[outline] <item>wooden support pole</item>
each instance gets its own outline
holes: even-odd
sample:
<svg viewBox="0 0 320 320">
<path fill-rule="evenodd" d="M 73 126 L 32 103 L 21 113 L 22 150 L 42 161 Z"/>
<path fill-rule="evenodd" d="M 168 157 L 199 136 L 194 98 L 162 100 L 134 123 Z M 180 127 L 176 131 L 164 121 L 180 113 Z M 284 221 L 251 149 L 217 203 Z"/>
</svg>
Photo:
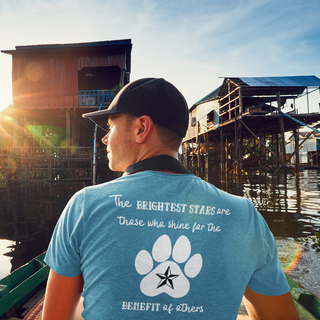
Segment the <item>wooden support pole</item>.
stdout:
<svg viewBox="0 0 320 320">
<path fill-rule="evenodd" d="M 263 148 L 262 144 L 263 145 L 264 145 L 262 141 L 261 140 L 261 135 L 262 137 L 261 130 L 260 128 L 259 132 L 259 136 L 258 140 L 259 146 L 259 173 L 261 176 L 262 168 L 262 152 L 265 150 L 262 150 Z"/>
<path fill-rule="evenodd" d="M 195 152 L 196 138 L 192 138 L 191 142 L 192 140 L 192 173 L 196 175 L 195 162 Z"/>
<path fill-rule="evenodd" d="M 228 137 L 226 133 L 224 136 L 224 140 L 225 156 L 225 164 L 224 162 L 225 170 L 224 168 L 225 176 L 225 181 L 227 185 L 228 170 L 229 168 L 228 164 L 229 154 L 228 152 L 231 151 L 228 148 Z"/>
<path fill-rule="evenodd" d="M 97 124 L 95 124 L 94 131 L 93 148 L 92 168 L 92 184 L 95 185 L 96 185 L 97 166 L 96 162 L 97 158 L 96 153 L 96 147 L 97 129 Z"/>
<path fill-rule="evenodd" d="M 294 126 L 293 133 L 295 141 L 295 162 L 296 174 L 299 174 L 300 163 L 299 162 L 299 133 L 296 126 L 295 128 Z"/>
<path fill-rule="evenodd" d="M 209 134 L 207 131 L 205 135 L 206 139 L 206 161 L 205 165 L 206 169 L 206 181 L 209 181 L 209 156 L 210 158 L 209 152 L 210 148 L 209 147 Z"/>
<path fill-rule="evenodd" d="M 280 158 L 279 153 L 280 149 L 279 142 L 279 136 L 280 135 L 276 134 L 276 160 Z M 280 163 L 277 161 L 278 168 L 280 167 Z"/>
<path fill-rule="evenodd" d="M 238 130 L 237 139 L 237 143 L 238 155 L 237 153 L 238 161 L 237 159 L 238 165 L 238 179 L 239 195 L 242 195 L 242 134 L 241 136 L 242 129 L 241 131 L 242 127 L 241 121 L 238 121 L 237 132 Z"/>
<path fill-rule="evenodd" d="M 278 112 L 279 118 L 280 130 L 282 142 L 282 162 L 285 163 L 286 163 L 286 155 L 285 142 L 284 127 L 283 118 L 281 110 L 280 92 L 281 91 L 277 90 L 277 96 Z"/>
<path fill-rule="evenodd" d="M 262 143 L 258 137 L 252 132 L 244 122 L 240 120 L 241 121 L 243 126 L 257 139 L 257 141 L 270 151 L 276 158 L 278 162 L 284 166 L 290 173 L 294 174 L 290 168 L 278 158 L 274 152 L 268 147 Z"/>
<path fill-rule="evenodd" d="M 189 158 L 190 146 L 190 142 L 188 141 L 184 143 L 185 147 L 185 155 L 186 155 L 185 159 L 186 163 L 186 166 L 189 170 Z"/>
<path fill-rule="evenodd" d="M 201 177 L 200 176 L 200 140 L 199 142 L 200 138 L 198 133 L 196 138 L 197 154 L 197 167 L 196 172 L 197 176 Z"/>
<path fill-rule="evenodd" d="M 221 168 L 221 179 L 220 184 L 221 182 L 221 187 L 224 191 L 225 189 L 226 182 L 225 171 L 225 165 L 226 161 L 225 152 L 225 143 L 224 134 L 222 129 L 220 129 L 220 140 L 221 156 L 221 160 L 220 164 Z"/>
<path fill-rule="evenodd" d="M 295 148 L 295 149 L 291 154 L 289 157 L 289 160 L 294 156 L 297 151 L 298 153 L 298 149 L 299 151 L 301 147 L 304 142 L 313 134 L 315 133 L 313 132 L 308 132 L 304 139 L 303 139 L 301 143 L 300 142 L 298 148 Z"/>
<path fill-rule="evenodd" d="M 230 86 L 230 82 L 228 82 L 228 95 L 229 93 L 228 100 L 228 108 L 229 112 L 228 117 L 229 121 L 231 118 L 231 110 L 230 112 L 231 107 L 230 102 L 231 104 L 230 90 L 231 92 Z"/>
<path fill-rule="evenodd" d="M 235 133 L 234 138 L 234 156 L 235 158 L 233 162 L 234 166 L 234 171 L 235 177 L 237 177 L 238 171 L 238 148 L 237 139 L 238 141 L 237 134 L 237 121 L 235 118 L 234 123 L 234 129 Z"/>
</svg>

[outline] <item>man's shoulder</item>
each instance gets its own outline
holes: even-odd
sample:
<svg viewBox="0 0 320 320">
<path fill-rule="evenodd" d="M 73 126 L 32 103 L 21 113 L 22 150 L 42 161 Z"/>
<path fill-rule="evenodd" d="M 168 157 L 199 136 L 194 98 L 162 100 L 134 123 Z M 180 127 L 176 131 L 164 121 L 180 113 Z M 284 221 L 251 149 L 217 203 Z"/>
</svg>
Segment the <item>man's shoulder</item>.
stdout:
<svg viewBox="0 0 320 320">
<path fill-rule="evenodd" d="M 86 194 L 91 193 L 95 193 L 104 192 L 109 189 L 120 183 L 120 181 L 123 181 L 123 177 L 119 177 L 121 178 L 116 178 L 116 179 L 101 183 L 96 185 L 88 186 L 79 191 L 81 192 L 82 191 L 86 193 Z"/>
</svg>

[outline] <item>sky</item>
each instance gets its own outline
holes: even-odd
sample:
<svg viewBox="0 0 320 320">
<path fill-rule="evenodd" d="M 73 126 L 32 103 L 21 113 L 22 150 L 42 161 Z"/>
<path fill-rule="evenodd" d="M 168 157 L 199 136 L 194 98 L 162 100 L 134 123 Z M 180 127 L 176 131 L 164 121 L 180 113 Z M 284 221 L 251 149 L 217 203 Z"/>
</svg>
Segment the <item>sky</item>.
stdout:
<svg viewBox="0 0 320 320">
<path fill-rule="evenodd" d="M 127 39 L 131 39 L 133 45 L 131 59 L 131 80 L 147 77 L 162 77 L 174 84 L 184 95 L 190 107 L 209 93 L 221 85 L 224 77 L 253 77 L 314 75 L 320 78 L 320 0 L 160 0 L 28 0 L 0 0 L 0 50 L 13 50 L 16 46 L 27 45 L 73 43 Z M 0 110 L 12 103 L 12 93 L 11 76 L 12 60 L 9 54 L 0 53 Z M 312 95 L 309 108 L 310 112 L 319 112 L 320 93 L 318 89 Z"/>
</svg>

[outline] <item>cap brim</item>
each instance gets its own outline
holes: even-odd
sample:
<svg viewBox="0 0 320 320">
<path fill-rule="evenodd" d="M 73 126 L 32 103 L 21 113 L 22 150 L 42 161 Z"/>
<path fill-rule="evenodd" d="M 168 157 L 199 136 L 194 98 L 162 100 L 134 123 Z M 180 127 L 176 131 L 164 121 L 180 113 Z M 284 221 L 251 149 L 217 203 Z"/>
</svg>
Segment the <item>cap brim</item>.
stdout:
<svg viewBox="0 0 320 320">
<path fill-rule="evenodd" d="M 122 111 L 116 110 L 112 110 L 104 109 L 106 110 L 102 110 L 88 113 L 82 114 L 82 117 L 86 119 L 90 119 L 92 121 L 98 126 L 105 131 L 108 131 L 109 129 L 107 124 L 109 115 L 115 114 L 122 113 Z"/>
</svg>

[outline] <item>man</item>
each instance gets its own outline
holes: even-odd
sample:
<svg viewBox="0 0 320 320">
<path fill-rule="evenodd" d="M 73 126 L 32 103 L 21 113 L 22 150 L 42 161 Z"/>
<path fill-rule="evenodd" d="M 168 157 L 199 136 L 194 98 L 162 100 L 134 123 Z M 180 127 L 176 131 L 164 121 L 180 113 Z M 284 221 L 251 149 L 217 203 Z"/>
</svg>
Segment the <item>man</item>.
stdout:
<svg viewBox="0 0 320 320">
<path fill-rule="evenodd" d="M 249 200 L 227 194 L 189 173 L 177 160 L 179 147 L 188 127 L 188 109 L 185 99 L 173 85 L 162 79 L 146 78 L 130 83 L 121 90 L 108 109 L 83 115 L 102 127 L 109 126 L 109 131 L 102 141 L 106 144 L 110 169 L 123 172 L 123 177 L 107 183 L 83 189 L 72 197 L 59 220 L 46 256 L 46 261 L 52 269 L 49 279 L 45 302 L 43 320 L 72 318 L 81 293 L 84 298 L 84 319 L 229 319 L 235 319 L 243 296 L 251 319 L 298 319 L 288 285 L 282 271 L 273 237 L 262 217 Z"/>
</svg>

